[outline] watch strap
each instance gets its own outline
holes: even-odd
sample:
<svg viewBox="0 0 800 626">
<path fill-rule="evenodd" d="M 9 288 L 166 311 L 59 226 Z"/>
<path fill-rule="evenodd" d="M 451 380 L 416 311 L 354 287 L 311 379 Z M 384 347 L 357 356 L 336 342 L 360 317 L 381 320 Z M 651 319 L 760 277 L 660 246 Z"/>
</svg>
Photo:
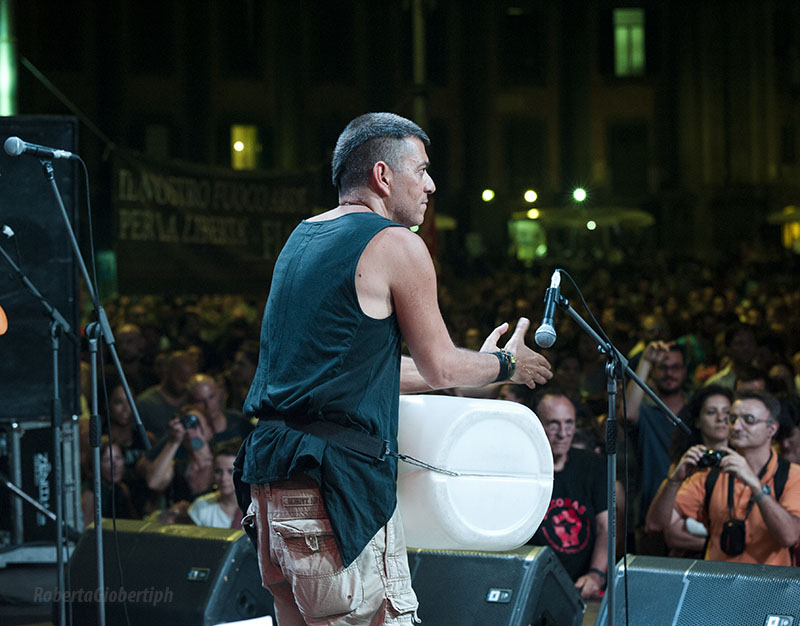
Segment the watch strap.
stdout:
<svg viewBox="0 0 800 626">
<path fill-rule="evenodd" d="M 761 489 L 753 499 L 754 502 L 757 503 L 764 497 L 771 494 L 771 488 L 767 485 L 762 484 Z"/>
</svg>

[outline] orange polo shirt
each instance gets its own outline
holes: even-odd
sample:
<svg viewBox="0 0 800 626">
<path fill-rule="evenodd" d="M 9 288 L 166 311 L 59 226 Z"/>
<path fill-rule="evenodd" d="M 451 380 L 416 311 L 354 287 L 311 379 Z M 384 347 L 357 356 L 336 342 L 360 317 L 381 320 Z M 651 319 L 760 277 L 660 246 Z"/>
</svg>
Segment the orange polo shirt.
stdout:
<svg viewBox="0 0 800 626">
<path fill-rule="evenodd" d="M 701 470 L 693 475 L 682 484 L 676 496 L 675 506 L 682 516 L 692 517 L 704 523 L 709 530 L 709 539 L 705 560 L 790 566 L 793 565 L 790 549 L 777 543 L 767 528 L 760 511 L 758 504 L 754 504 L 746 521 L 746 539 L 744 552 L 737 556 L 728 556 L 720 549 L 720 537 L 724 523 L 729 519 L 728 496 L 729 481 L 728 474 L 720 473 L 709 504 L 709 517 L 704 515 L 705 483 L 709 470 Z M 800 465 L 792 463 L 779 503 L 791 514 L 800 517 Z M 751 492 L 741 481 L 735 479 L 733 516 L 737 519 L 744 519 Z M 774 477 L 777 467 L 777 455 L 773 454 L 761 482 L 770 486 L 774 492 Z"/>
</svg>

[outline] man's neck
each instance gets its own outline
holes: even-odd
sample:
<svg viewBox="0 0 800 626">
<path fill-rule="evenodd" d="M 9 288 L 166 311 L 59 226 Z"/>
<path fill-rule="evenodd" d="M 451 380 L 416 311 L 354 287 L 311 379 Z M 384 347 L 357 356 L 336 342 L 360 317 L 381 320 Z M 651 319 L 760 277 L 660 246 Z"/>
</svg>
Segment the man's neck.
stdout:
<svg viewBox="0 0 800 626">
<path fill-rule="evenodd" d="M 554 472 L 558 472 L 563 470 L 565 466 L 568 457 L 567 453 L 562 455 L 556 456 L 555 455 L 553 460 L 554 466 Z"/>
<path fill-rule="evenodd" d="M 160 385 L 158 389 L 162 396 L 166 399 L 168 403 L 174 406 L 178 406 L 183 403 L 184 399 L 184 395 L 182 394 L 178 395 L 171 391 L 169 389 L 166 385 Z"/>
<path fill-rule="evenodd" d="M 670 410 L 676 413 L 686 404 L 686 397 L 683 391 L 681 389 L 667 393 L 659 392 L 658 396 Z"/>
<path fill-rule="evenodd" d="M 212 419 L 212 427 L 215 433 L 223 432 L 228 428 L 227 419 L 223 411 L 221 409 Z"/>
<path fill-rule="evenodd" d="M 741 450 L 736 451 L 743 456 L 752 470 L 757 475 L 769 460 L 771 452 L 771 447 L 768 442 L 766 445 L 755 448 L 749 448 Z"/>
</svg>

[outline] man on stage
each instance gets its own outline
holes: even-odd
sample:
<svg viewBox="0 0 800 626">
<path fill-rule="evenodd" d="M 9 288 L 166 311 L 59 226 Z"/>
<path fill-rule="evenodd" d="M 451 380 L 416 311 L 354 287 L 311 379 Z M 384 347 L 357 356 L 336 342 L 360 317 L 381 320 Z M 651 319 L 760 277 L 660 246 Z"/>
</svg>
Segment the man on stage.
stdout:
<svg viewBox="0 0 800 626">
<path fill-rule="evenodd" d="M 534 387 L 552 377 L 546 359 L 525 346 L 524 335 L 530 322 L 522 317 L 503 351 L 496 344 L 509 325 L 503 324 L 490 334 L 480 351 L 461 350 L 452 343 L 438 307 L 434 266 L 424 242 L 407 228 L 421 223 L 435 185 L 428 171 L 427 136 L 415 123 L 390 113 L 370 113 L 352 120 L 339 137 L 332 160 L 332 179 L 339 192 L 339 207 L 302 222 L 291 235 L 276 263 L 262 326 L 259 366 L 245 404 L 245 413 L 261 420 L 237 458 L 240 504 L 248 505 L 244 523 L 256 537 L 263 583 L 273 593 L 279 625 L 410 624 L 416 619 L 417 600 L 410 584 L 402 527 L 396 511 L 396 457 L 383 453 L 382 441 L 396 451 L 399 393 L 462 386 L 481 386 L 504 379 Z M 404 339 L 411 356 L 401 358 L 400 349 Z"/>
</svg>

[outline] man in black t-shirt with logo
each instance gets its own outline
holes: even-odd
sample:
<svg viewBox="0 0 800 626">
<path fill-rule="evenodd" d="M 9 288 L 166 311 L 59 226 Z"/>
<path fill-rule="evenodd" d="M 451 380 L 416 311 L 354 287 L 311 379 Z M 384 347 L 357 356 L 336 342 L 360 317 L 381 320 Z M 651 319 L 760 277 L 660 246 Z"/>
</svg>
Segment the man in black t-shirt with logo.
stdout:
<svg viewBox="0 0 800 626">
<path fill-rule="evenodd" d="M 600 456 L 592 452 L 571 447 L 576 427 L 576 411 L 572 400 L 560 393 L 546 393 L 538 399 L 535 411 L 542 423 L 551 446 L 554 462 L 554 484 L 550 504 L 544 520 L 530 543 L 550 547 L 554 550 L 584 599 L 599 598 L 605 586 L 607 565 L 608 525 L 605 464 Z"/>
</svg>

